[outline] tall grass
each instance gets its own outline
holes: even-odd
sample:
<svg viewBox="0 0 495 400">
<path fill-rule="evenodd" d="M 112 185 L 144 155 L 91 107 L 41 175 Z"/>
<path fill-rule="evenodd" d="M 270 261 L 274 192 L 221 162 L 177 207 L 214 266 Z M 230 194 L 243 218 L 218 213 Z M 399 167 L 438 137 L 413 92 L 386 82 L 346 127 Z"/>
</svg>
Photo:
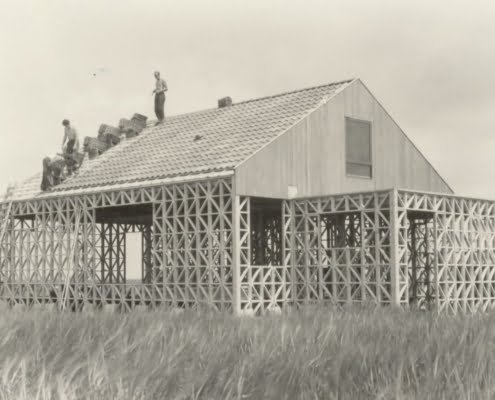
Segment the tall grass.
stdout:
<svg viewBox="0 0 495 400">
<path fill-rule="evenodd" d="M 453 317 L 380 308 L 339 310 L 323 309 L 309 309 L 280 316 L 253 318 L 236 318 L 229 315 L 188 312 L 178 315 L 161 312 L 118 314 L 103 313 L 81 314 L 35 311 L 27 312 L 5 311 L 0 318 L 0 399 L 316 399 L 495 399 L 495 315 L 477 315 Z"/>
</svg>

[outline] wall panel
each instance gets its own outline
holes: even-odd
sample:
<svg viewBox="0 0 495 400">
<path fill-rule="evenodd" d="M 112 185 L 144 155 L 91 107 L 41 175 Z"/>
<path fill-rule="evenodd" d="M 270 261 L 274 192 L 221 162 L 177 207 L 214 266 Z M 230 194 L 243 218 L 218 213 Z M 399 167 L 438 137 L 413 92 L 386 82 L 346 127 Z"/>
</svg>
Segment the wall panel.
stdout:
<svg viewBox="0 0 495 400">
<path fill-rule="evenodd" d="M 239 194 L 244 195 L 279 198 L 288 198 L 288 185 L 297 186 L 297 197 L 304 197 L 373 190 L 383 190 L 397 187 L 414 190 L 448 193 L 453 192 L 432 166 L 401 130 L 398 126 L 362 83 L 358 80 L 336 95 L 331 100 L 239 166 L 236 171 L 236 186 Z M 346 176 L 345 165 L 345 116 L 372 122 L 373 160 L 373 175 L 371 179 Z"/>
</svg>

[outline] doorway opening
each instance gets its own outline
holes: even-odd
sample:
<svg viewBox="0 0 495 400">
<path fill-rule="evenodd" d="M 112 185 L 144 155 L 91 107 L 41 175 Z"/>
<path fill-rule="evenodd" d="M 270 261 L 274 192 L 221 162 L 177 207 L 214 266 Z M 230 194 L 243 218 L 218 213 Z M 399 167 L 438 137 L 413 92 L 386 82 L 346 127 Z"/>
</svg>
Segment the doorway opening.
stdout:
<svg viewBox="0 0 495 400">
<path fill-rule="evenodd" d="M 256 198 L 254 196 L 251 200 L 251 213 L 250 217 L 251 225 L 251 265 L 264 266 L 281 266 L 283 262 L 282 249 L 282 201 L 277 199 Z"/>
<path fill-rule="evenodd" d="M 408 257 L 408 272 L 409 284 L 408 288 L 409 304 L 415 306 L 420 309 L 427 309 L 434 303 L 435 297 L 435 243 L 434 220 L 434 213 L 430 212 L 419 212 L 416 211 L 407 213 L 408 225 L 407 235 Z"/>
<path fill-rule="evenodd" d="M 99 259 L 96 275 L 101 283 L 150 283 L 152 278 L 151 246 L 152 204 L 146 204 L 139 205 L 111 207 L 96 209 L 96 221 L 99 228 L 99 238 L 97 248 Z"/>
</svg>

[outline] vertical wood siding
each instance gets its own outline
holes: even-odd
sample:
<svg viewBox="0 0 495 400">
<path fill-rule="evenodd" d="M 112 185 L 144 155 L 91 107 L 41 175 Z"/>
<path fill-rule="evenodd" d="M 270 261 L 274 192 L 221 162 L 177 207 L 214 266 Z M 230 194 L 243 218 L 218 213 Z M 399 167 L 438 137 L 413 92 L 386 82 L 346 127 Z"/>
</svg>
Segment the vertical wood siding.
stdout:
<svg viewBox="0 0 495 400">
<path fill-rule="evenodd" d="M 317 196 L 356 191 L 381 190 L 396 187 L 407 189 L 445 193 L 453 193 L 449 187 L 426 159 L 405 135 L 397 125 L 361 82 L 357 80 L 309 116 L 236 168 L 236 176 L 237 194 L 242 195 L 282 198 L 288 198 L 288 185 L 297 187 L 297 197 Z M 345 116 L 372 122 L 372 145 L 373 175 L 372 179 L 346 176 L 345 165 Z"/>
</svg>

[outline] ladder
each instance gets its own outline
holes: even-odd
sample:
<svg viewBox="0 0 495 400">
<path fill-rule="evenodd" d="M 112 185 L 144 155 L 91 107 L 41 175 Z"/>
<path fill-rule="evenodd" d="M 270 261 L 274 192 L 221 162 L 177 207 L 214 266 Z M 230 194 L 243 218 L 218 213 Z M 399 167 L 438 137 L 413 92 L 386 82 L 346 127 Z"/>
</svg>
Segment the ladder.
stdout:
<svg viewBox="0 0 495 400">
<path fill-rule="evenodd" d="M 3 199 L 0 205 L 0 265 L 0 285 L 4 284 L 2 277 L 6 275 L 3 262 L 2 257 L 7 258 L 9 251 L 7 250 L 7 246 L 3 246 L 3 240 L 9 226 L 14 196 L 15 185 L 9 185 L 6 191 Z M 4 252 L 1 250 L 5 250 L 5 254 L 1 254 Z"/>
<path fill-rule="evenodd" d="M 2 210 L 1 210 L 0 233 L 0 247 L 8 227 L 12 208 L 15 185 L 9 185 L 5 193 L 3 201 L 1 204 Z"/>
</svg>

